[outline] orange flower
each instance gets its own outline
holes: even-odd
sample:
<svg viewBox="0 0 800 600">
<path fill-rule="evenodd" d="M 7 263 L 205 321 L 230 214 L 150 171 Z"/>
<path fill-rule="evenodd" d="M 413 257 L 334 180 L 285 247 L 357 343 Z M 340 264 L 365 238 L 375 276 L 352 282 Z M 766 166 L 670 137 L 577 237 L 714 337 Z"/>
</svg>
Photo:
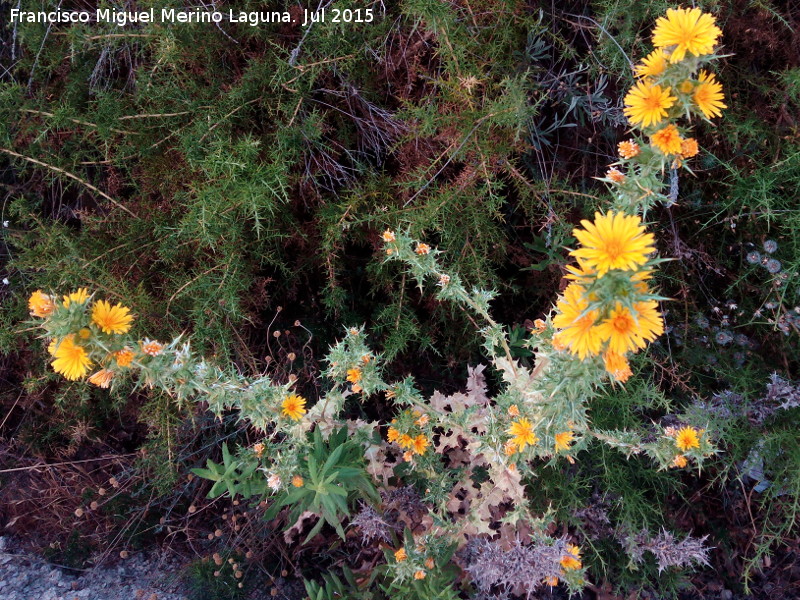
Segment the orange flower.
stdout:
<svg viewBox="0 0 800 600">
<path fill-rule="evenodd" d="M 402 547 L 394 553 L 395 559 L 397 563 L 402 562 L 406 560 L 407 559 L 407 555 L 406 551 L 404 547 Z"/>
<path fill-rule="evenodd" d="M 426 413 L 425 415 L 421 415 L 415 422 L 416 425 L 420 427 L 424 427 L 429 421 L 429 417 Z"/>
<path fill-rule="evenodd" d="M 429 444 L 429 443 L 425 435 L 419 434 L 413 441 L 413 451 L 415 454 L 422 455 L 424 454 Z"/>
<path fill-rule="evenodd" d="M 397 442 L 400 447 L 405 449 L 410 448 L 414 445 L 414 439 L 408 434 L 401 434 L 398 439 Z"/>
<path fill-rule="evenodd" d="M 541 319 L 538 319 L 534 320 L 534 326 L 533 330 L 535 333 L 540 334 L 545 331 L 546 327 L 546 323 Z"/>
<path fill-rule="evenodd" d="M 427 244 L 423 243 L 418 243 L 415 249 L 415 253 L 419 255 L 427 255 L 431 252 L 431 247 Z"/>
<path fill-rule="evenodd" d="M 517 450 L 516 444 L 513 439 L 507 441 L 504 445 L 504 454 L 507 456 L 512 456 Z"/>
<path fill-rule="evenodd" d="M 626 382 L 632 374 L 629 364 L 625 356 L 611 350 L 607 350 L 603 356 L 606 371 L 613 377 L 615 381 L 622 383 Z"/>
<path fill-rule="evenodd" d="M 142 352 L 150 356 L 154 357 L 160 355 L 164 348 L 164 345 L 157 341 L 152 341 L 146 338 L 142 343 Z"/>
<path fill-rule="evenodd" d="M 651 136 L 651 144 L 660 150 L 663 154 L 680 154 L 683 140 L 681 139 L 679 131 L 675 125 L 670 124 L 656 132 Z"/>
<path fill-rule="evenodd" d="M 688 462 L 684 455 L 677 455 L 674 459 L 671 466 L 675 468 L 683 468 L 687 466 Z"/>
<path fill-rule="evenodd" d="M 261 442 L 257 443 L 253 446 L 253 450 L 255 454 L 258 458 L 262 457 L 265 450 L 265 445 Z"/>
<path fill-rule="evenodd" d="M 414 574 L 414 579 L 417 580 L 421 580 L 425 578 L 426 574 L 424 570 L 417 570 Z"/>
<path fill-rule="evenodd" d="M 567 547 L 567 554 L 563 555 L 560 561 L 561 566 L 566 570 L 576 570 L 581 568 L 582 564 L 580 560 L 580 549 L 576 546 L 570 543 Z"/>
<path fill-rule="evenodd" d="M 507 414 L 512 417 L 516 417 L 520 415 L 520 412 L 518 407 L 516 404 L 512 404 L 507 410 Z"/>
<path fill-rule="evenodd" d="M 360 369 L 356 368 L 352 368 L 347 371 L 346 381 L 353 383 L 358 383 L 361 379 L 362 374 Z"/>
<path fill-rule="evenodd" d="M 555 334 L 552 339 L 552 346 L 555 351 L 560 352 L 566 350 L 568 346 L 566 344 L 561 338 L 560 334 Z"/>
<path fill-rule="evenodd" d="M 101 388 L 108 388 L 114 376 L 114 372 L 106 369 L 101 369 L 89 377 L 89 382 Z"/>
<path fill-rule="evenodd" d="M 695 156 L 699 153 L 699 146 L 695 138 L 687 138 L 682 141 L 681 146 L 681 150 L 680 154 L 685 158 L 691 158 Z"/>
<path fill-rule="evenodd" d="M 40 290 L 35 290 L 29 299 L 29 310 L 31 315 L 40 318 L 45 318 L 52 314 L 55 309 L 55 304 L 53 300 L 49 295 L 45 294 Z"/>
<path fill-rule="evenodd" d="M 303 478 L 299 475 L 294 475 L 291 482 L 293 486 L 299 488 L 303 486 L 304 482 Z"/>
<path fill-rule="evenodd" d="M 640 148 L 637 142 L 633 140 L 623 141 L 618 144 L 618 151 L 621 158 L 626 159 L 631 159 L 637 156 L 640 152 Z"/>
<path fill-rule="evenodd" d="M 387 438 L 390 443 L 394 443 L 395 442 L 399 439 L 400 435 L 399 431 L 393 427 L 389 427 L 387 434 Z"/>
<path fill-rule="evenodd" d="M 605 177 L 615 183 L 621 183 L 625 181 L 625 175 L 620 171 L 616 168 L 612 167 L 607 170 Z"/>
<path fill-rule="evenodd" d="M 568 431 L 555 434 L 555 448 L 556 452 L 569 450 L 571 444 L 572 444 L 574 435 L 572 431 Z"/>
<path fill-rule="evenodd" d="M 126 347 L 121 350 L 114 352 L 114 357 L 118 366 L 123 367 L 128 367 L 134 359 L 134 352 L 130 349 Z"/>
<path fill-rule="evenodd" d="M 435 565 L 433 558 L 429 557 L 424 561 L 425 566 L 429 569 L 433 569 Z"/>
<path fill-rule="evenodd" d="M 388 229 L 383 232 L 382 237 L 383 241 L 387 243 L 390 243 L 395 241 L 396 240 L 396 236 L 394 232 Z"/>
</svg>

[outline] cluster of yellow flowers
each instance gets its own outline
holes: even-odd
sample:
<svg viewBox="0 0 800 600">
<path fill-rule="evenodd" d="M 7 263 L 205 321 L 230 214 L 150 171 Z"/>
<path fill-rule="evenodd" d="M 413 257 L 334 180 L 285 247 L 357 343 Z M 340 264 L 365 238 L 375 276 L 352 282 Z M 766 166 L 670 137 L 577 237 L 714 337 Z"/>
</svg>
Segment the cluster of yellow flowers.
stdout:
<svg viewBox="0 0 800 600">
<path fill-rule="evenodd" d="M 606 369 L 616 381 L 623 382 L 632 374 L 625 354 L 638 351 L 664 332 L 663 320 L 657 308 L 657 296 L 652 293 L 647 283 L 653 272 L 650 254 L 655 251 L 653 234 L 647 233 L 638 216 L 609 211 L 605 216 L 596 212 L 594 222 L 582 221 L 583 229 L 574 229 L 573 234 L 582 245 L 569 253 L 577 259 L 577 266 L 568 266 L 570 282 L 556 306 L 557 313 L 552 322 L 558 330 L 553 337 L 553 347 L 558 351 L 567 350 L 582 360 L 602 354 Z"/>
<path fill-rule="evenodd" d="M 435 562 L 433 558 L 428 556 L 424 558 L 423 564 L 425 568 L 415 568 L 413 575 L 414 580 L 422 580 L 426 578 L 427 574 L 427 570 L 431 570 L 435 568 Z M 396 563 L 404 563 L 409 559 L 409 555 L 405 547 L 405 545 L 394 552 L 394 558 Z M 425 554 L 425 547 L 419 544 L 415 549 L 414 555 L 415 562 L 419 562 Z"/>
<path fill-rule="evenodd" d="M 78 330 L 59 337 L 52 337 L 47 351 L 54 357 L 52 365 L 56 372 L 73 381 L 85 377 L 95 363 L 99 363 L 102 368 L 89 377 L 90 382 L 102 388 L 108 388 L 117 370 L 129 367 L 135 358 L 134 350 L 123 344 L 116 343 L 119 336 L 129 331 L 133 321 L 130 309 L 120 304 L 112 305 L 104 300 L 97 300 L 92 305 L 88 323 L 85 319 L 86 309 L 91 299 L 87 289 L 81 288 L 63 297 L 60 304 L 55 297 L 38 290 L 29 297 L 29 309 L 32 316 L 50 319 L 68 324 L 70 329 Z M 158 342 L 147 342 L 140 347 L 143 353 L 151 354 L 156 352 Z"/>
<path fill-rule="evenodd" d="M 412 462 L 414 455 L 423 456 L 431 443 L 422 428 L 429 424 L 430 419 L 427 414 L 422 414 L 419 410 L 415 410 L 411 413 L 405 412 L 400 415 L 400 424 L 397 419 L 392 419 L 392 425 L 388 428 L 387 435 L 387 439 L 390 443 L 397 444 L 404 452 L 403 457 L 406 462 Z"/>
<path fill-rule="evenodd" d="M 708 440 L 704 438 L 704 430 L 686 426 L 679 429 L 672 427 L 666 428 L 664 433 L 669 438 L 673 440 L 674 446 L 679 452 L 672 461 L 671 466 L 677 468 L 682 468 L 688 465 L 687 453 L 697 450 L 702 454 L 703 452 L 703 446 L 708 444 Z"/>
<path fill-rule="evenodd" d="M 673 122 L 681 116 L 694 114 L 707 119 L 721 116 L 721 109 L 726 108 L 721 84 L 716 80 L 715 75 L 701 68 L 703 64 L 715 58 L 714 51 L 721 32 L 715 23 L 714 17 L 696 8 L 668 9 L 666 16 L 658 18 L 651 39 L 656 48 L 633 69 L 638 80 L 626 95 L 624 112 L 633 126 L 639 128 L 649 139 L 651 148 L 658 153 L 657 159 L 670 161 L 674 166 L 680 165 L 682 160 L 695 156 L 698 152 L 698 145 L 695 139 L 688 136 Z M 625 141 L 618 147 L 623 162 L 634 158 L 640 154 L 640 145 L 635 141 Z M 614 183 L 624 183 L 626 176 L 616 168 L 605 175 Z"/>
<path fill-rule="evenodd" d="M 577 266 L 568 267 L 571 282 L 556 305 L 557 313 L 552 323 L 558 330 L 553 339 L 554 349 L 570 351 L 582 360 L 602 354 L 605 367 L 615 381 L 625 382 L 631 375 L 626 353 L 637 352 L 664 332 L 664 324 L 656 304 L 660 298 L 648 288 L 656 261 L 649 257 L 655 251 L 653 235 L 646 232 L 639 216 L 625 211 L 645 211 L 655 198 L 667 199 L 656 192 L 663 184 L 658 176 L 666 166 L 675 170 L 700 151 L 698 144 L 677 121 L 681 116 L 718 117 L 724 107 L 722 88 L 713 75 L 700 67 L 718 57 L 714 54 L 720 32 L 713 16 L 695 8 L 667 9 L 666 15 L 659 18 L 652 33 L 653 50 L 634 70 L 637 81 L 625 97 L 625 113 L 631 124 L 645 136 L 622 141 L 618 147 L 620 160 L 609 168 L 604 179 L 611 184 L 621 210 L 595 214 L 595 222 L 582 221 L 583 228 L 572 231 L 581 246 L 570 254 L 577 259 Z"/>
</svg>

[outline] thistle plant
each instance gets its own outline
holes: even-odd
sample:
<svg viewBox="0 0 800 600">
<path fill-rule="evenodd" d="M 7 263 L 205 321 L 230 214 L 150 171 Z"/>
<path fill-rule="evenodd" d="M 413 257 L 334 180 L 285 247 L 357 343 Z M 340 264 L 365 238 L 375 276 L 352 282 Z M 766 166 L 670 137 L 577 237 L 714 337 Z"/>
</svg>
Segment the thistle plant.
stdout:
<svg viewBox="0 0 800 600">
<path fill-rule="evenodd" d="M 555 538 L 546 533 L 552 517 L 532 512 L 523 479 L 545 461 L 574 463 L 594 439 L 627 453 L 647 455 L 660 469 L 700 466 L 716 449 L 706 430 L 688 426 L 651 432 L 595 430 L 590 419 L 591 403 L 604 385 L 624 385 L 633 375 L 628 359 L 664 333 L 659 295 L 653 283 L 663 259 L 656 256 L 656 237 L 641 220 L 653 203 L 675 201 L 663 192 L 665 172 L 685 168 L 699 148 L 680 118 L 719 116 L 722 107 L 721 87 L 704 67 L 716 58 L 715 45 L 720 33 L 712 17 L 696 9 L 671 9 L 657 22 L 653 35 L 654 50 L 636 69 L 637 82 L 626 97 L 626 113 L 636 134 L 620 144 L 620 159 L 603 178 L 611 187 L 612 205 L 572 231 L 579 244 L 569 252 L 576 262 L 568 267 L 568 284 L 547 319 L 537 320 L 525 344 L 533 354 L 533 367 L 527 367 L 512 357 L 508 328 L 491 317 L 490 306 L 494 291 L 467 287 L 459 275 L 446 269 L 438 259 L 444 252 L 399 230 L 387 229 L 382 236 L 385 261 L 399 263 L 423 291 L 431 283 L 438 300 L 454 303 L 478 317 L 485 355 L 503 382 L 497 394 L 490 398 L 481 366 L 470 370 L 466 393 L 425 397 L 411 377 L 393 383 L 384 379 L 382 354 L 369 348 L 364 328 L 349 328 L 328 353 L 323 396 L 310 401 L 295 392 L 292 381 L 281 386 L 267 377 L 249 378 L 197 355 L 184 335 L 169 342 L 134 338 L 130 333 L 134 317 L 128 307 L 99 299 L 82 288 L 59 299 L 38 289 L 28 303 L 50 344 L 53 369 L 71 381 L 85 379 L 102 388 L 112 387 L 124 380 L 171 394 L 177 402 L 204 401 L 215 414 L 232 409 L 264 436 L 260 442 L 233 455 L 225 447 L 224 462 L 195 472 L 214 481 L 213 493 L 274 496 L 270 517 L 285 507 L 291 522 L 310 510 L 318 519 L 309 538 L 328 523 L 344 538 L 341 522 L 358 499 L 379 502 L 372 486 L 393 478 L 426 483 L 424 501 L 431 515 L 421 530 L 398 540 L 394 526 L 375 536 L 384 546 L 389 584 L 433 585 L 428 573 L 456 547 L 473 549 L 464 567 L 486 592 L 495 584 L 528 594 L 536 586 L 564 583 L 574 592 L 586 583 L 581 549 L 567 536 Z M 399 409 L 390 424 L 347 420 L 341 414 L 347 399 L 365 402 L 381 393 Z M 519 568 L 536 564 L 534 580 L 518 581 Z M 497 564 L 495 580 L 475 568 L 481 563 Z M 504 545 L 487 541 L 499 533 Z"/>
</svg>

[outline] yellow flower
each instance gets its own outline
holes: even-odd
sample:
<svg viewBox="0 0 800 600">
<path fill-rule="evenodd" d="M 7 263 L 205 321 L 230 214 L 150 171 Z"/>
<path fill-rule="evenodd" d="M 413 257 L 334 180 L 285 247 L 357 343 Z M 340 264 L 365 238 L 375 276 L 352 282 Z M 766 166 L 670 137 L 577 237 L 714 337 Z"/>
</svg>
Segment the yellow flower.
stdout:
<svg viewBox="0 0 800 600">
<path fill-rule="evenodd" d="M 108 388 L 114 376 L 114 372 L 106 369 L 101 369 L 89 377 L 89 382 L 99 387 L 104 388 Z"/>
<path fill-rule="evenodd" d="M 69 335 L 59 343 L 54 353 L 55 359 L 52 364 L 54 370 L 69 380 L 77 380 L 85 376 L 92 363 L 85 349 L 79 345 L 75 344 L 73 335 Z"/>
<path fill-rule="evenodd" d="M 159 342 L 146 339 L 141 343 L 142 352 L 150 356 L 154 357 L 159 355 L 163 350 L 164 346 Z"/>
<path fill-rule="evenodd" d="M 668 9 L 665 17 L 658 17 L 652 39 L 654 46 L 662 48 L 672 48 L 669 58 L 670 63 L 677 63 L 684 59 L 687 52 L 695 56 L 707 55 L 713 52 L 718 38 L 722 32 L 715 24 L 715 18 L 711 15 L 703 12 L 698 8 L 688 8 L 684 9 Z"/>
<path fill-rule="evenodd" d="M 632 374 L 629 364 L 625 356 L 613 351 L 609 350 L 603 354 L 604 363 L 606 371 L 614 378 L 614 380 L 622 383 L 626 382 Z"/>
<path fill-rule="evenodd" d="M 633 306 L 639 330 L 639 335 L 647 341 L 652 341 L 664 333 L 664 326 L 663 319 L 659 311 L 657 302 L 653 301 L 635 302 Z"/>
<path fill-rule="evenodd" d="M 677 468 L 683 468 L 687 466 L 688 462 L 684 455 L 677 455 L 673 460 L 671 466 Z"/>
<path fill-rule="evenodd" d="M 722 90 L 722 86 L 716 79 L 714 74 L 701 70 L 699 74 L 699 83 L 696 88 L 693 95 L 694 102 L 706 118 L 721 117 L 721 109 L 728 107 L 723 103 L 724 97 Z"/>
<path fill-rule="evenodd" d="M 47 350 L 47 351 L 51 356 L 55 356 L 55 352 L 58 346 L 59 342 L 58 338 L 53 338 L 48 345 Z"/>
<path fill-rule="evenodd" d="M 637 142 L 631 140 L 623 141 L 618 144 L 618 151 L 621 158 L 626 159 L 632 159 L 640 153 L 640 148 Z"/>
<path fill-rule="evenodd" d="M 352 368 L 347 371 L 346 381 L 353 383 L 358 383 L 361 379 L 361 370 L 357 368 Z"/>
<path fill-rule="evenodd" d="M 123 367 L 128 367 L 134 359 L 134 352 L 129 348 L 126 347 L 114 353 L 114 357 L 118 366 Z"/>
<path fill-rule="evenodd" d="M 40 290 L 37 290 L 30 296 L 28 305 L 30 313 L 33 316 L 41 318 L 46 318 L 54 312 L 55 308 L 55 304 L 53 300 L 49 295 L 45 294 Z"/>
<path fill-rule="evenodd" d="M 387 243 L 390 243 L 395 241 L 396 240 L 396 236 L 394 232 L 388 229 L 383 232 L 382 237 L 383 241 Z"/>
<path fill-rule="evenodd" d="M 424 570 L 417 570 L 414 574 L 414 579 L 417 580 L 421 580 L 425 578 L 426 574 Z"/>
<path fill-rule="evenodd" d="M 655 250 L 653 234 L 645 232 L 645 227 L 641 225 L 640 217 L 619 212 L 610 211 L 605 216 L 595 212 L 595 223 L 586 220 L 580 221 L 584 229 L 574 229 L 573 234 L 583 247 L 569 253 L 583 261 L 585 266 L 596 269 L 599 278 L 612 269 L 634 270 L 647 262 L 647 255 Z"/>
<path fill-rule="evenodd" d="M 305 409 L 306 399 L 301 396 L 293 394 L 284 399 L 282 403 L 282 414 L 291 419 L 297 421 L 307 412 Z"/>
<path fill-rule="evenodd" d="M 581 568 L 582 564 L 580 560 L 580 550 L 576 545 L 570 544 L 567 547 L 567 554 L 563 555 L 560 561 L 562 568 L 566 570 L 576 570 Z"/>
<path fill-rule="evenodd" d="M 663 89 L 658 85 L 651 84 L 647 81 L 639 81 L 629 91 L 624 100 L 625 106 L 624 113 L 628 118 L 632 125 L 640 125 L 646 127 L 659 123 L 667 114 L 667 110 L 673 106 L 677 98 L 671 95 L 669 87 Z"/>
<path fill-rule="evenodd" d="M 615 183 L 622 183 L 625 179 L 625 175 L 620 171 L 616 168 L 612 167 L 607 170 L 605 177 Z"/>
<path fill-rule="evenodd" d="M 399 439 L 400 435 L 399 431 L 393 427 L 389 427 L 387 434 L 387 438 L 390 443 L 394 443 L 395 442 Z"/>
<path fill-rule="evenodd" d="M 553 319 L 553 325 L 561 330 L 558 334 L 558 339 L 554 338 L 554 343 L 565 344 L 573 354 L 577 354 L 581 360 L 590 355 L 598 354 L 603 341 L 595 324 L 599 314 L 597 310 L 588 311 L 588 302 L 583 288 L 577 284 L 572 283 L 565 289 L 563 298 L 555 305 L 558 312 Z"/>
<path fill-rule="evenodd" d="M 640 64 L 636 66 L 634 70 L 637 77 L 655 77 L 661 74 L 665 71 L 667 65 L 666 56 L 664 52 L 661 48 L 657 48 L 644 58 Z"/>
<path fill-rule="evenodd" d="M 695 138 L 687 138 L 682 141 L 680 154 L 681 154 L 683 158 L 691 158 L 695 156 L 699 153 L 699 146 Z"/>
<path fill-rule="evenodd" d="M 694 85 L 692 81 L 687 79 L 680 84 L 678 89 L 681 93 L 685 94 L 689 94 L 694 89 Z"/>
<path fill-rule="evenodd" d="M 692 427 L 684 427 L 677 431 L 676 435 L 675 444 L 681 451 L 685 452 L 694 448 L 698 448 L 700 447 L 698 431 Z"/>
<path fill-rule="evenodd" d="M 415 253 L 419 255 L 425 255 L 429 254 L 431 249 L 429 245 L 425 243 L 418 243 L 415 249 Z"/>
<path fill-rule="evenodd" d="M 646 346 L 646 341 L 651 341 L 663 333 L 663 322 L 654 301 L 634 303 L 634 310 L 632 311 L 618 303 L 607 318 L 597 327 L 603 339 L 609 341 L 608 350 L 622 356 L 629 351 L 636 351 Z M 614 369 L 624 371 L 624 367 L 620 369 Z"/>
<path fill-rule="evenodd" d="M 78 304 L 84 304 L 88 300 L 89 296 L 88 290 L 85 288 L 80 288 L 74 292 L 63 296 L 63 307 L 68 308 L 73 301 Z"/>
<path fill-rule="evenodd" d="M 571 444 L 572 444 L 574 436 L 573 432 L 567 431 L 555 434 L 555 450 L 556 452 L 569 450 Z"/>
<path fill-rule="evenodd" d="M 508 434 L 512 436 L 512 440 L 519 450 L 519 451 L 523 451 L 527 445 L 533 446 L 539 441 L 533 430 L 532 425 L 528 419 L 522 418 L 513 422 L 507 431 Z"/>
<path fill-rule="evenodd" d="M 294 475 L 291 482 L 293 486 L 299 488 L 303 486 L 304 482 L 303 478 L 299 475 Z"/>
<path fill-rule="evenodd" d="M 406 560 L 407 559 L 407 555 L 406 551 L 404 547 L 402 547 L 394 553 L 395 559 L 397 563 L 402 562 Z"/>
<path fill-rule="evenodd" d="M 414 439 L 408 434 L 401 434 L 397 440 L 397 442 L 400 447 L 405 449 L 410 448 L 414 445 Z"/>
<path fill-rule="evenodd" d="M 133 317 L 130 313 L 130 309 L 120 304 L 113 306 L 108 302 L 104 300 L 99 300 L 94 305 L 92 311 L 92 320 L 105 334 L 122 334 L 126 333 L 130 330 Z"/>
<path fill-rule="evenodd" d="M 680 154 L 683 141 L 676 126 L 671 123 L 665 127 L 655 132 L 651 137 L 651 144 L 660 150 L 663 154 Z"/>
<path fill-rule="evenodd" d="M 554 587 L 558 585 L 559 581 L 558 577 L 554 576 L 545 577 L 544 582 L 547 586 Z"/>
<path fill-rule="evenodd" d="M 413 441 L 412 448 L 414 453 L 419 455 L 423 455 L 428 447 L 429 443 L 425 435 L 419 434 Z"/>
</svg>

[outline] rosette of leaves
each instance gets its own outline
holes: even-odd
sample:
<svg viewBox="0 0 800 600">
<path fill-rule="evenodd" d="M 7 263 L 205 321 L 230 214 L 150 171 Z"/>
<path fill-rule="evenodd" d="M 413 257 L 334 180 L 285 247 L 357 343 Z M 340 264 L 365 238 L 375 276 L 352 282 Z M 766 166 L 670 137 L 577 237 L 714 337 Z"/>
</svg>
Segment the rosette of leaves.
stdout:
<svg viewBox="0 0 800 600">
<path fill-rule="evenodd" d="M 350 516 L 349 504 L 357 498 L 368 498 L 377 503 L 380 499 L 367 471 L 362 449 L 359 444 L 348 438 L 348 429 L 344 427 L 332 432 L 327 441 L 323 440 L 321 430 L 317 428 L 309 435 L 311 443 L 306 454 L 300 459 L 299 468 L 303 481 L 299 487 L 291 487 L 281 491 L 264 516 L 269 519 L 275 518 L 283 507 L 292 506 L 287 519 L 290 525 L 296 523 L 303 514 L 308 511 L 318 516 L 318 521 L 302 543 L 306 543 L 318 533 L 327 521 L 344 540 L 345 535 L 341 522 Z"/>
</svg>

